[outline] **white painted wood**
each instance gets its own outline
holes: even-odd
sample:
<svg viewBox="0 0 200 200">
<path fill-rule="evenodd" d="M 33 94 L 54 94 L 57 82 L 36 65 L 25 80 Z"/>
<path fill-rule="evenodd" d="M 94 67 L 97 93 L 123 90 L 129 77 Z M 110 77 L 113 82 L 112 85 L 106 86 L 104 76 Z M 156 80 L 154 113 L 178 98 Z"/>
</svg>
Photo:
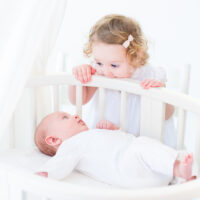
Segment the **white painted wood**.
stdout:
<svg viewBox="0 0 200 200">
<path fill-rule="evenodd" d="M 191 66 L 188 64 L 184 66 L 184 72 L 183 83 L 180 85 L 182 85 L 181 90 L 183 93 L 188 94 L 190 84 L 190 80 Z"/>
<path fill-rule="evenodd" d="M 200 172 L 200 116 L 198 116 L 196 121 L 197 123 L 196 122 L 197 126 L 195 136 L 195 146 L 194 157 L 198 164 L 198 172 Z"/>
<path fill-rule="evenodd" d="M 151 137 L 162 141 L 163 139 L 163 128 L 165 117 L 164 119 L 165 113 L 165 104 L 156 100 L 146 97 L 142 96 L 141 99 L 141 109 L 140 128 L 140 135 L 145 136 Z"/>
<path fill-rule="evenodd" d="M 24 172 L 15 170 L 11 170 L 9 175 L 9 179 L 12 180 L 12 184 L 16 184 L 24 190 L 33 192 L 34 193 L 39 194 L 43 196 L 51 196 L 52 198 L 71 197 L 70 200 L 77 200 L 79 197 L 80 199 L 95 200 L 147 200 L 151 199 L 156 200 L 174 200 L 178 199 L 183 200 L 193 199 L 200 196 L 200 183 L 198 179 L 193 181 L 182 184 L 180 184 L 173 186 L 167 186 L 151 188 L 139 190 L 125 190 L 117 188 L 108 189 L 96 188 L 84 187 L 66 182 L 43 178 L 29 173 L 29 174 Z"/>
<path fill-rule="evenodd" d="M 3 171 L 0 167 L 1 171 L 0 169 L 0 199 L 3 200 L 8 200 L 9 196 L 9 182 L 7 176 L 7 171 L 4 169 Z"/>
<path fill-rule="evenodd" d="M 77 85 L 76 88 L 76 112 L 81 118 L 82 116 L 82 86 L 81 85 Z"/>
<path fill-rule="evenodd" d="M 101 87 L 99 89 L 99 107 L 100 119 L 103 120 L 104 119 L 105 107 L 105 89 Z"/>
<path fill-rule="evenodd" d="M 53 98 L 53 112 L 59 111 L 59 86 L 58 85 L 54 85 L 53 88 L 53 95 L 54 93 Z"/>
<path fill-rule="evenodd" d="M 126 129 L 126 125 L 127 119 L 126 119 L 127 103 L 127 93 L 123 91 L 121 91 L 121 100 L 120 115 L 120 129 L 123 131 L 127 130 Z"/>
<path fill-rule="evenodd" d="M 179 150 L 184 148 L 184 138 L 185 122 L 185 111 L 182 109 L 178 109 L 178 113 L 177 128 L 177 149 L 179 149 Z"/>
<path fill-rule="evenodd" d="M 15 122 L 15 113 L 14 113 L 11 120 L 9 128 L 9 146 L 10 148 L 14 148 L 15 146 L 15 128 L 14 130 Z"/>
<path fill-rule="evenodd" d="M 105 77 L 99 76 L 93 76 L 93 81 L 90 82 L 86 84 L 83 85 L 85 86 L 98 87 L 103 87 L 108 89 L 119 90 L 134 94 L 136 94 L 149 97 L 159 101 L 162 101 L 166 103 L 174 105 L 175 107 L 179 107 L 188 111 L 200 114 L 200 101 L 185 94 L 170 90 L 166 88 L 151 88 L 151 93 L 147 90 L 142 89 L 140 85 L 135 81 L 128 79 L 110 79 Z M 80 85 L 80 82 L 76 80 L 75 79 L 72 75 L 62 73 L 59 75 L 51 75 L 31 78 L 27 83 L 27 87 L 43 86 L 59 84 L 74 85 Z"/>
<path fill-rule="evenodd" d="M 20 186 L 15 184 L 12 182 L 10 182 L 9 185 L 9 200 L 26 200 L 25 196 L 25 192 L 22 190 Z"/>
</svg>

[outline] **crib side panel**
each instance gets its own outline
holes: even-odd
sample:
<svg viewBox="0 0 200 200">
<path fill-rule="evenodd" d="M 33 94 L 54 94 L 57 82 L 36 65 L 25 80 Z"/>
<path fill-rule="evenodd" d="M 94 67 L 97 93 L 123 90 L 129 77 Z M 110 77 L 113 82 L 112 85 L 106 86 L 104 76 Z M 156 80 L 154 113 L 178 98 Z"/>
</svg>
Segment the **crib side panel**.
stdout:
<svg viewBox="0 0 200 200">
<path fill-rule="evenodd" d="M 165 105 L 164 103 L 148 97 L 142 96 L 141 99 L 141 107 L 140 126 L 140 135 L 154 138 L 160 140 L 164 139 L 163 138 L 163 128 L 165 117 Z"/>
</svg>

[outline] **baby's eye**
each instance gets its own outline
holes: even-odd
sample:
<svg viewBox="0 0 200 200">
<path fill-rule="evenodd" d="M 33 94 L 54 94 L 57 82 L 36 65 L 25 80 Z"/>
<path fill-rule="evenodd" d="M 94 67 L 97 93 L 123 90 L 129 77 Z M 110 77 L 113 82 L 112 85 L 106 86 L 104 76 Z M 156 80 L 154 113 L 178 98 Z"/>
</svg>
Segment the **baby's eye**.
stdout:
<svg viewBox="0 0 200 200">
<path fill-rule="evenodd" d="M 68 117 L 69 116 L 65 115 L 64 114 L 63 119 L 68 119 Z"/>
<path fill-rule="evenodd" d="M 102 66 L 102 63 L 100 62 L 95 63 L 99 66 Z"/>
<path fill-rule="evenodd" d="M 119 65 L 115 64 L 111 64 L 112 67 L 115 68 L 119 67 Z"/>
</svg>

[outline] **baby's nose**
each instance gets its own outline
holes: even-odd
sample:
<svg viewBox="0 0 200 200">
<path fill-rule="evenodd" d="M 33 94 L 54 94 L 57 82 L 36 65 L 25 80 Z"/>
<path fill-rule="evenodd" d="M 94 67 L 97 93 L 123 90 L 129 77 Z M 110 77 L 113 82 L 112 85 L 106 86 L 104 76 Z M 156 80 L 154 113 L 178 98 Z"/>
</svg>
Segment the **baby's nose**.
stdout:
<svg viewBox="0 0 200 200">
<path fill-rule="evenodd" d="M 79 119 L 80 118 L 77 114 L 73 116 L 75 120 L 76 119 Z"/>
</svg>

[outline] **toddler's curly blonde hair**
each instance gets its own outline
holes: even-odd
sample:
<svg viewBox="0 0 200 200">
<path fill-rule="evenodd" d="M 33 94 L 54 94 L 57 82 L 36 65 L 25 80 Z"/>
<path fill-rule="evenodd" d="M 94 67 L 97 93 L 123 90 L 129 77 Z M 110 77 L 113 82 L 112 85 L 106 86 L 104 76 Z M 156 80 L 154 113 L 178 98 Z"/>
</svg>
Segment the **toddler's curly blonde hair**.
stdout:
<svg viewBox="0 0 200 200">
<path fill-rule="evenodd" d="M 89 57 L 92 55 L 92 44 L 97 41 L 102 42 L 108 44 L 118 44 L 122 45 L 128 38 L 130 34 L 133 36 L 134 40 L 130 42 L 129 46 L 126 48 L 126 52 L 129 63 L 135 68 L 145 65 L 149 56 L 148 57 L 147 48 L 147 41 L 144 39 L 143 34 L 140 27 L 138 23 L 132 19 L 121 15 L 111 14 L 112 15 L 107 15 L 100 19 L 92 28 L 89 35 L 89 39 L 84 48 L 83 51 L 86 56 Z"/>
</svg>

